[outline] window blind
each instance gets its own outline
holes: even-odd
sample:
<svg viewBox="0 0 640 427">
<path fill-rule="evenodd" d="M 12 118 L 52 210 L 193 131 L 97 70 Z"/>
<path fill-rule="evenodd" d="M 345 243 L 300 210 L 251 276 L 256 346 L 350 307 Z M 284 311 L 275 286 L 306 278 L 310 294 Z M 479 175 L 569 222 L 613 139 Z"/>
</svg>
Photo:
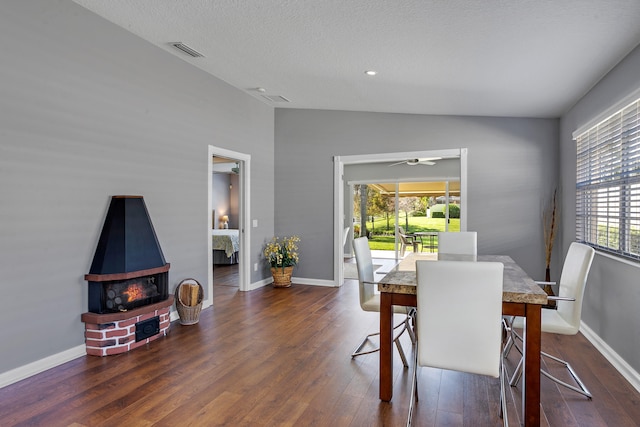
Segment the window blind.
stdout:
<svg viewBox="0 0 640 427">
<path fill-rule="evenodd" d="M 588 244 L 599 250 L 635 260 L 640 260 L 640 98 L 577 136 L 576 219 L 576 237 L 578 241 Z"/>
</svg>

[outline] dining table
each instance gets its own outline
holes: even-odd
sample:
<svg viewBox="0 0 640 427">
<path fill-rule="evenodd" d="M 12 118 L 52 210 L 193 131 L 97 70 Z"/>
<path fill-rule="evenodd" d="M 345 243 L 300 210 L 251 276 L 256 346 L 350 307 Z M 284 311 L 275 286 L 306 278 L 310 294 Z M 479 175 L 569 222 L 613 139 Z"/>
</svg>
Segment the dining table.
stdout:
<svg viewBox="0 0 640 427">
<path fill-rule="evenodd" d="M 438 254 L 438 260 L 490 262 L 500 262 L 504 265 L 502 307 L 503 315 L 525 317 L 524 336 L 524 359 L 522 401 L 522 426 L 540 426 L 540 362 L 541 340 L 541 310 L 543 305 L 547 304 L 547 294 L 512 258 L 506 255 L 468 255 Z M 415 268 L 417 260 L 428 259 L 436 262 L 433 255 L 410 253 L 403 259 L 381 279 L 376 282 L 380 293 L 380 325 L 379 398 L 383 401 L 391 401 L 393 394 L 393 356 L 392 352 L 393 338 L 393 305 L 416 307 L 416 297 L 417 285 Z M 453 308 L 456 301 L 451 301 Z"/>
<path fill-rule="evenodd" d="M 425 239 L 426 241 L 428 238 L 429 244 L 428 246 L 430 254 L 434 252 L 436 248 L 435 239 L 438 235 L 438 232 L 430 231 L 425 231 L 423 232 L 415 232 L 412 234 L 419 238 L 421 242 L 422 249 L 423 253 L 425 249 Z"/>
</svg>

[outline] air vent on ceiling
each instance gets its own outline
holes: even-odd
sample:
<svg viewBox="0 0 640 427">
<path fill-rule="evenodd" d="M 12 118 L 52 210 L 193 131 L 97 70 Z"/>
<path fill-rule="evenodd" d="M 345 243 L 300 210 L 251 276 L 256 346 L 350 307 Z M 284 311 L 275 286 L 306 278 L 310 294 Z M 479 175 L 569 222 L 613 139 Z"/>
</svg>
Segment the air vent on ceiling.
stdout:
<svg viewBox="0 0 640 427">
<path fill-rule="evenodd" d="M 262 95 L 264 98 L 272 102 L 289 102 L 291 101 L 282 96 L 278 95 Z"/>
<path fill-rule="evenodd" d="M 186 54 L 192 57 L 196 58 L 205 56 L 193 49 L 181 42 L 175 42 L 170 44 L 172 45 L 172 46 Z"/>
</svg>

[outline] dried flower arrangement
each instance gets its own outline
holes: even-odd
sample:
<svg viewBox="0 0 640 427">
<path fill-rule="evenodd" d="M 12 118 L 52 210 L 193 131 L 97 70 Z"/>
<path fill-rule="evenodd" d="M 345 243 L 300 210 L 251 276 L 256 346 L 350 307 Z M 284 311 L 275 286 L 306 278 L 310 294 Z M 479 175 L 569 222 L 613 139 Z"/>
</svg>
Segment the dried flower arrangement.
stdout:
<svg viewBox="0 0 640 427">
<path fill-rule="evenodd" d="M 555 189 L 549 205 L 545 206 L 543 213 L 543 222 L 544 236 L 546 271 L 545 281 L 550 281 L 550 266 L 554 242 L 558 226 L 557 215 L 558 211 L 557 200 L 557 189 Z"/>
<path fill-rule="evenodd" d="M 554 189 L 553 195 L 549 204 L 544 207 L 543 214 L 543 225 L 545 254 L 545 281 L 550 282 L 550 266 L 554 242 L 558 226 L 558 216 L 557 193 L 557 189 Z M 555 295 L 549 282 L 543 286 L 545 291 L 548 295 Z M 547 306 L 550 307 L 555 307 L 555 301 L 550 301 Z"/>
<path fill-rule="evenodd" d="M 264 255 L 272 268 L 282 268 L 296 265 L 299 261 L 298 244 L 300 242 L 300 238 L 296 235 L 288 237 L 273 237 L 270 242 L 268 242 L 263 252 Z"/>
</svg>

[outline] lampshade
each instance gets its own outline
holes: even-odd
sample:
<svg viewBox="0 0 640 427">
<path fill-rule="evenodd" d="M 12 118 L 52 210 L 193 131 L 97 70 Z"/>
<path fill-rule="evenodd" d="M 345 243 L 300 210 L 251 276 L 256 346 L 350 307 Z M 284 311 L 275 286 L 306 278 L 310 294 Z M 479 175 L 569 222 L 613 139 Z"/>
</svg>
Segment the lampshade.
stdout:
<svg viewBox="0 0 640 427">
<path fill-rule="evenodd" d="M 224 215 L 221 217 L 221 221 L 223 222 L 227 222 L 229 221 L 229 217 L 228 215 Z"/>
</svg>

